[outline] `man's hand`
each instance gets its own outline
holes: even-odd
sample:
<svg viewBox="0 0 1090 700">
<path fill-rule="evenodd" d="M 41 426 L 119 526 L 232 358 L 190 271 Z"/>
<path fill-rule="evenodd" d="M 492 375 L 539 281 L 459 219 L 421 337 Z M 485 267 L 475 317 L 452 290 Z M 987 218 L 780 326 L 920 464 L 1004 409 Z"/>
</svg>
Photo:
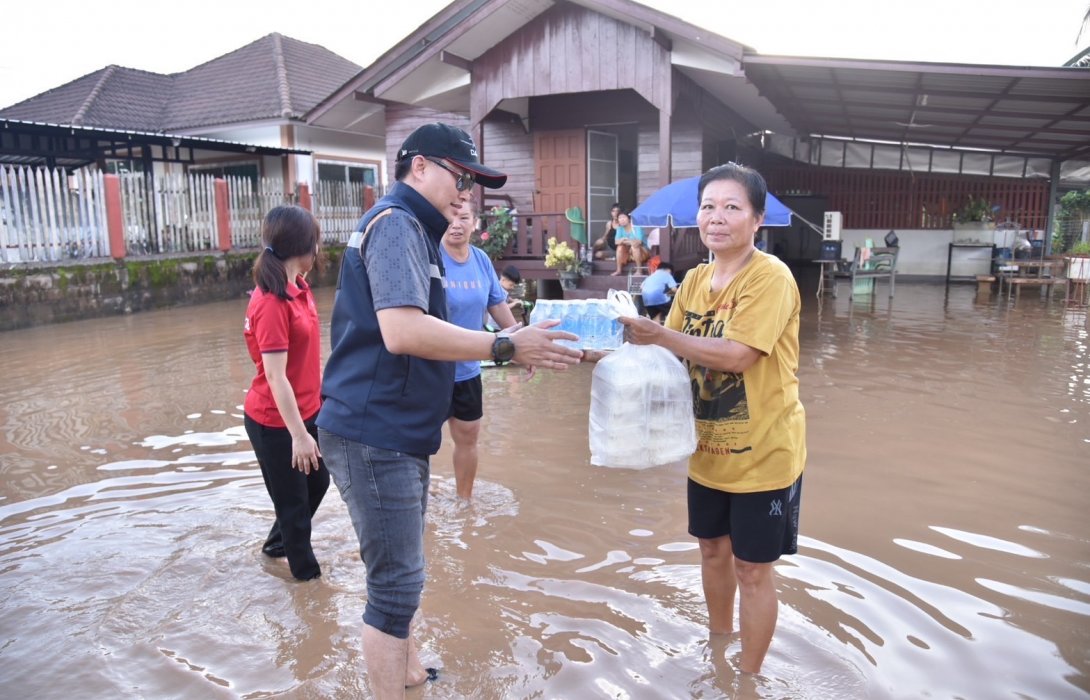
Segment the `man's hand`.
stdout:
<svg viewBox="0 0 1090 700">
<path fill-rule="evenodd" d="M 554 342 L 560 340 L 579 340 L 578 336 L 568 332 L 548 330 L 561 322 L 557 319 L 540 322 L 526 327 L 510 335 L 511 339 L 515 346 L 513 361 L 520 364 L 553 369 L 566 369 L 568 365 L 578 364 L 582 353 L 576 349 L 564 347 Z"/>
<path fill-rule="evenodd" d="M 664 327 L 656 321 L 645 317 L 622 317 L 617 318 L 624 327 L 624 340 L 635 345 L 642 345 L 659 344 L 664 334 Z"/>
</svg>

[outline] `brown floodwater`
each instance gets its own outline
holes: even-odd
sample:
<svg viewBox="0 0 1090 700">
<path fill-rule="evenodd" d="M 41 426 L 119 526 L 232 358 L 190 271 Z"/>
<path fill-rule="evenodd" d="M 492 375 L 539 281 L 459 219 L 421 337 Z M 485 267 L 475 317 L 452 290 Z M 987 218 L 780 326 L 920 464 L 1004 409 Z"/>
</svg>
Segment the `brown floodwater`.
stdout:
<svg viewBox="0 0 1090 700">
<path fill-rule="evenodd" d="M 1070 698 L 1090 695 L 1090 355 L 1085 312 L 1024 297 L 1016 308 L 976 299 L 973 288 L 899 284 L 896 299 L 826 300 L 821 309 L 807 291 L 802 326 L 801 390 L 808 416 L 808 447 L 799 554 L 777 564 L 780 623 L 761 677 L 736 675 L 737 641 L 708 643 L 696 545 L 686 532 L 683 464 L 638 471 L 590 465 L 587 423 L 592 365 L 522 380 L 518 369 L 487 369 L 480 472 L 474 505 L 460 508 L 453 488 L 450 439 L 434 459 L 427 539 L 428 579 L 419 627 L 426 665 L 442 667 L 441 678 L 410 698 Z M 359 637 L 366 588 L 348 515 L 334 487 L 316 516 L 314 545 L 325 574 L 317 582 L 294 583 L 284 562 L 265 559 L 259 548 L 273 513 L 242 426 L 241 404 L 252 373 L 241 336 L 244 300 L 0 333 L 0 680 L 5 698 L 355 698 L 367 695 Z M 332 293 L 319 290 L 319 309 L 328 324 Z"/>
</svg>

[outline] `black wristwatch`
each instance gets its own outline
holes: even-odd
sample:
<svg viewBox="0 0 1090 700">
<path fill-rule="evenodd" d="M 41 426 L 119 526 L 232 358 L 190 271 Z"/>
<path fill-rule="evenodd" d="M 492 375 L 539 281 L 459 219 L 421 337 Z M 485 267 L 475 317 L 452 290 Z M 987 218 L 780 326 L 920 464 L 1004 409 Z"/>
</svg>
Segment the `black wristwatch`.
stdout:
<svg viewBox="0 0 1090 700">
<path fill-rule="evenodd" d="M 502 365 L 512 360 L 515 353 L 515 344 L 508 335 L 500 335 L 496 336 L 492 346 L 491 355 L 493 362 L 498 366 Z"/>
</svg>

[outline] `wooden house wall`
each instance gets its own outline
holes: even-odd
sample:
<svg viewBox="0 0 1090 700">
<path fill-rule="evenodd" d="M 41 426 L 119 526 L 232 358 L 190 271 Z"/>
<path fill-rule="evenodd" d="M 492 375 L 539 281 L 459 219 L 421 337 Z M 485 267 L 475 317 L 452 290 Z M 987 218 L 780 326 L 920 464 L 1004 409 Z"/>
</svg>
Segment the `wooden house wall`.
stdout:
<svg viewBox="0 0 1090 700">
<path fill-rule="evenodd" d="M 672 125 L 671 136 L 671 182 L 703 173 L 704 130 L 702 126 L 691 119 L 675 118 Z M 660 188 L 659 167 L 659 134 L 658 125 L 641 124 L 638 133 L 638 187 L 637 204 L 642 202 Z"/>
<path fill-rule="evenodd" d="M 486 145 L 485 161 L 490 166 L 498 169 L 508 175 L 506 186 L 498 190 L 486 190 L 485 207 L 498 203 L 491 195 L 509 196 L 514 206 L 522 213 L 533 212 L 532 194 L 535 187 L 534 138 L 532 133 L 527 133 L 518 121 L 489 119 L 484 122 L 484 141 Z"/>
<path fill-rule="evenodd" d="M 669 109 L 671 98 L 671 66 L 669 53 L 652 39 L 648 32 L 573 4 L 561 3 L 551 8 L 474 61 L 471 91 L 471 112 L 475 119 L 481 119 L 504 99 L 632 88 L 656 107 Z"/>
<path fill-rule="evenodd" d="M 392 185 L 395 169 L 395 160 L 397 152 L 406 138 L 418 127 L 428 123 L 439 121 L 470 131 L 470 120 L 466 115 L 404 105 L 391 105 L 386 108 L 386 151 L 390 181 L 387 185 Z M 476 142 L 478 136 L 470 132 Z"/>
<path fill-rule="evenodd" d="M 922 229 L 949 229 L 953 221 L 953 214 L 965 204 L 969 196 L 980 197 L 998 206 L 997 221 L 1016 221 L 1020 228 L 1044 229 L 1047 217 L 1049 184 L 1046 180 L 976 177 L 924 173 L 803 166 L 769 166 L 762 171 L 772 192 L 779 194 L 801 193 L 827 196 L 829 211 L 842 211 L 844 228 L 879 229 L 883 228 Z"/>
<path fill-rule="evenodd" d="M 736 150 L 736 144 L 747 134 L 754 132 L 757 128 L 725 104 L 710 94 L 681 72 L 675 71 L 674 79 L 678 94 L 674 109 L 675 116 L 690 117 L 697 121 L 703 134 L 703 142 L 701 146 L 702 157 L 699 169 L 702 172 L 733 157 Z"/>
</svg>

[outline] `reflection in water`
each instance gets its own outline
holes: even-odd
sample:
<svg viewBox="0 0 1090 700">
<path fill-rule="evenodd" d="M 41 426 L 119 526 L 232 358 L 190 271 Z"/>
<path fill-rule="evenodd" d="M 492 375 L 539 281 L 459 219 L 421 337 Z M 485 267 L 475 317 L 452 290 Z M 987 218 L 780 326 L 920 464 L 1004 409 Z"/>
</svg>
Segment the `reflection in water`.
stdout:
<svg viewBox="0 0 1090 700">
<path fill-rule="evenodd" d="M 486 370 L 480 475 L 473 505 L 456 499 L 448 443 L 434 461 L 428 540 L 429 581 L 419 622 L 426 665 L 443 667 L 441 679 L 421 692 L 425 697 L 808 698 L 1073 697 L 1090 692 L 1090 553 L 1086 525 L 1090 439 L 1090 380 L 1086 315 L 1029 298 L 1014 309 L 975 301 L 971 289 L 905 284 L 896 299 L 826 300 L 819 315 L 811 293 L 803 316 L 801 382 L 808 414 L 809 460 L 799 553 L 777 565 L 782 603 L 778 632 L 761 677 L 737 674 L 738 640 L 707 637 L 696 544 L 686 536 L 683 464 L 637 471 L 592 468 L 586 445 L 590 366 L 524 379 L 516 368 Z M 241 406 L 252 369 L 240 337 L 244 300 L 4 333 L 6 379 L 0 393 L 0 667 L 6 695 L 41 697 L 249 697 L 354 698 L 366 695 L 358 635 L 365 591 L 354 538 L 341 499 L 326 499 L 315 519 L 314 541 L 324 577 L 306 584 L 293 581 L 284 562 L 259 553 L 272 511 L 241 423 Z M 323 289 L 318 302 L 327 320 L 332 296 Z"/>
</svg>

